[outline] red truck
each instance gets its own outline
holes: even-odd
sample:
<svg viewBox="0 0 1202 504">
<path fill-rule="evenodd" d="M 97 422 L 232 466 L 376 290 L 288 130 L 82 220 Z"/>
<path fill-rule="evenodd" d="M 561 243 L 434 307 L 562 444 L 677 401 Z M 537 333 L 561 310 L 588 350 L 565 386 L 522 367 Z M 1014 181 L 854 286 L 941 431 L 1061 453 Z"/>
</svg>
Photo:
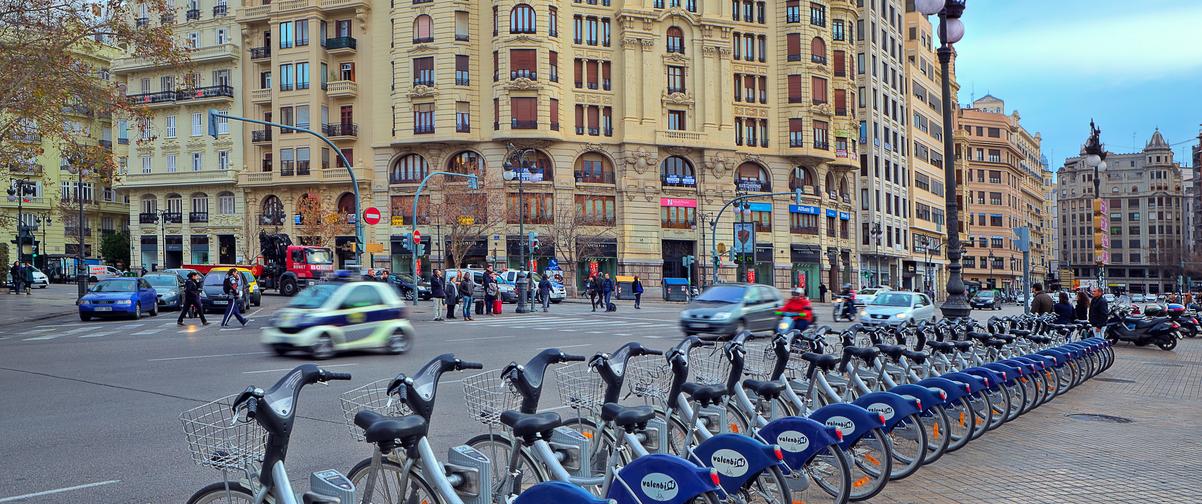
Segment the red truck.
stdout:
<svg viewBox="0 0 1202 504">
<path fill-rule="evenodd" d="M 315 284 L 324 274 L 334 271 L 334 255 L 331 249 L 323 247 L 294 245 L 287 234 L 260 232 L 259 237 L 261 254 L 252 265 L 183 265 L 184 268 L 196 270 L 206 275 L 210 270 L 237 267 L 249 269 L 256 278 L 260 289 L 274 289 L 284 296 L 293 296 L 302 288 Z"/>
</svg>

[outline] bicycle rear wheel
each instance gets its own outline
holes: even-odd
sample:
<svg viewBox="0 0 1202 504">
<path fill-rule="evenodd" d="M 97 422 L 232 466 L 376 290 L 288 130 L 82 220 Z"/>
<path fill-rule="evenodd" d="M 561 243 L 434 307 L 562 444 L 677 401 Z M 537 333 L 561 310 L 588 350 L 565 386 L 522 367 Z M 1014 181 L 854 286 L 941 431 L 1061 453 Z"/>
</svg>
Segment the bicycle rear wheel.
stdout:
<svg viewBox="0 0 1202 504">
<path fill-rule="evenodd" d="M 872 498 L 883 490 L 889 480 L 893 455 L 885 433 L 880 428 L 872 430 L 851 447 L 851 489 L 850 501 L 860 501 Z"/>
<path fill-rule="evenodd" d="M 791 504 L 790 490 L 779 467 L 772 466 L 762 472 L 743 486 L 739 491 L 741 504 Z"/>
<path fill-rule="evenodd" d="M 950 420 L 943 406 L 937 406 L 920 416 L 927 439 L 927 449 L 923 463 L 924 465 L 933 463 L 942 457 L 946 453 L 951 440 L 949 436 Z"/>
<path fill-rule="evenodd" d="M 431 487 L 422 474 L 414 469 L 409 470 L 407 482 L 403 467 L 389 459 L 382 460 L 370 492 L 370 499 L 365 501 L 368 483 L 373 471 L 371 457 L 360 461 L 347 475 L 356 488 L 355 504 L 398 504 L 407 503 L 442 504 L 443 500 Z"/>
<path fill-rule="evenodd" d="M 531 458 L 530 454 L 518 446 L 521 451 L 518 455 L 517 462 L 513 468 L 508 467 L 513 449 L 512 440 L 503 434 L 494 433 L 477 436 L 468 441 L 467 445 L 479 451 L 493 461 L 492 468 L 493 488 L 488 489 L 494 503 L 505 504 L 511 496 L 516 496 L 530 487 L 548 479 L 540 464 Z"/>
<path fill-rule="evenodd" d="M 253 493 L 239 482 L 218 482 L 207 485 L 190 497 L 186 504 L 231 504 L 254 503 L 254 498 Z"/>
<path fill-rule="evenodd" d="M 836 445 L 831 445 L 815 454 L 800 470 L 793 471 L 784 478 L 791 491 L 793 502 L 803 502 L 809 504 L 845 504 L 849 500 L 851 492 L 851 469 L 847 454 Z"/>
<path fill-rule="evenodd" d="M 944 408 L 949 420 L 947 436 L 949 440 L 946 453 L 954 452 L 967 444 L 973 437 L 973 433 L 976 428 L 977 419 L 976 412 L 970 403 L 969 397 L 961 397 L 958 401 Z"/>
<path fill-rule="evenodd" d="M 898 480 L 910 476 L 922 465 L 925 458 L 928 443 L 925 429 L 917 414 L 912 414 L 899 421 L 887 434 L 893 458 L 893 462 L 889 476 L 891 480 Z"/>
</svg>

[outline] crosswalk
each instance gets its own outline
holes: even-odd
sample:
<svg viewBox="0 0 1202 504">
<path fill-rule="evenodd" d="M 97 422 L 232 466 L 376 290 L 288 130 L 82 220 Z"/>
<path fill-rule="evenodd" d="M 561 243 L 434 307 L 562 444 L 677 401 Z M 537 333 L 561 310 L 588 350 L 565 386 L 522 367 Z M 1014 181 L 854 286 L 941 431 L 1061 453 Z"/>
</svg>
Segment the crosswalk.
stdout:
<svg viewBox="0 0 1202 504">
<path fill-rule="evenodd" d="M 228 328 L 222 328 L 214 321 L 207 327 L 193 321 L 182 327 L 177 325 L 174 316 L 151 320 L 120 322 L 113 321 L 91 322 L 82 322 L 41 326 L 17 331 L 5 337 L 14 341 L 37 342 L 75 339 L 90 340 L 118 336 L 149 337 L 164 335 L 191 334 L 207 332 L 215 333 L 229 331 L 252 331 L 258 328 L 249 326 L 245 327 L 236 326 Z"/>
<path fill-rule="evenodd" d="M 633 318 L 622 318 L 607 316 L 563 316 L 541 315 L 502 315 L 497 317 L 477 316 L 469 325 L 535 331 L 549 331 L 582 334 L 624 336 L 665 337 L 679 337 L 678 325 L 675 321 Z M 479 340 L 490 336 L 464 338 L 464 340 Z"/>
</svg>

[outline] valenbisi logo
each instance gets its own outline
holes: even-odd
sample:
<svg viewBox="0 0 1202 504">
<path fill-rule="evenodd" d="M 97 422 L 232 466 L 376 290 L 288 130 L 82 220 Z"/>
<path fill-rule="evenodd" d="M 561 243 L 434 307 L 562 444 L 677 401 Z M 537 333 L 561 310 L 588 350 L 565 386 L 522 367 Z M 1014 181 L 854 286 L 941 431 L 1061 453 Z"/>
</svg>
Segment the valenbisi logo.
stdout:
<svg viewBox="0 0 1202 504">
<path fill-rule="evenodd" d="M 840 430 L 841 433 L 845 436 L 851 435 L 856 429 L 854 422 L 848 418 L 841 416 L 833 416 L 826 420 L 825 425 L 829 427 L 834 427 Z"/>
<path fill-rule="evenodd" d="M 643 493 L 648 497 L 657 501 L 669 501 L 675 498 L 678 493 L 678 485 L 676 481 L 666 474 L 660 473 L 648 473 L 641 481 L 640 486 Z"/>
<path fill-rule="evenodd" d="M 808 447 L 810 442 L 807 436 L 800 432 L 792 430 L 788 430 L 780 433 L 774 442 L 783 450 L 793 453 L 799 453 L 805 451 Z"/>
<path fill-rule="evenodd" d="M 714 452 L 711 458 L 712 467 L 721 475 L 732 477 L 738 477 L 747 473 L 748 469 L 748 459 L 738 452 L 730 449 L 721 449 Z"/>
<path fill-rule="evenodd" d="M 869 406 L 867 409 L 872 412 L 882 415 L 887 422 L 895 416 L 895 411 L 893 407 L 884 403 L 876 403 Z"/>
</svg>

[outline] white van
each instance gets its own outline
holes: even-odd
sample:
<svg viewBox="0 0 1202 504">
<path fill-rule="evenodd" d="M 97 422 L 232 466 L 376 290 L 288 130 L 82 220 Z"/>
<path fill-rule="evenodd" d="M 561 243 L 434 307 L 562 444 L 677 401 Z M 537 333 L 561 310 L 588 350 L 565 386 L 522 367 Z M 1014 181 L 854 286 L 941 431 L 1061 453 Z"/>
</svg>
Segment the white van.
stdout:
<svg viewBox="0 0 1202 504">
<path fill-rule="evenodd" d="M 114 267 L 105 265 L 88 265 L 88 281 L 93 282 L 109 278 L 122 277 L 123 273 Z"/>
</svg>

